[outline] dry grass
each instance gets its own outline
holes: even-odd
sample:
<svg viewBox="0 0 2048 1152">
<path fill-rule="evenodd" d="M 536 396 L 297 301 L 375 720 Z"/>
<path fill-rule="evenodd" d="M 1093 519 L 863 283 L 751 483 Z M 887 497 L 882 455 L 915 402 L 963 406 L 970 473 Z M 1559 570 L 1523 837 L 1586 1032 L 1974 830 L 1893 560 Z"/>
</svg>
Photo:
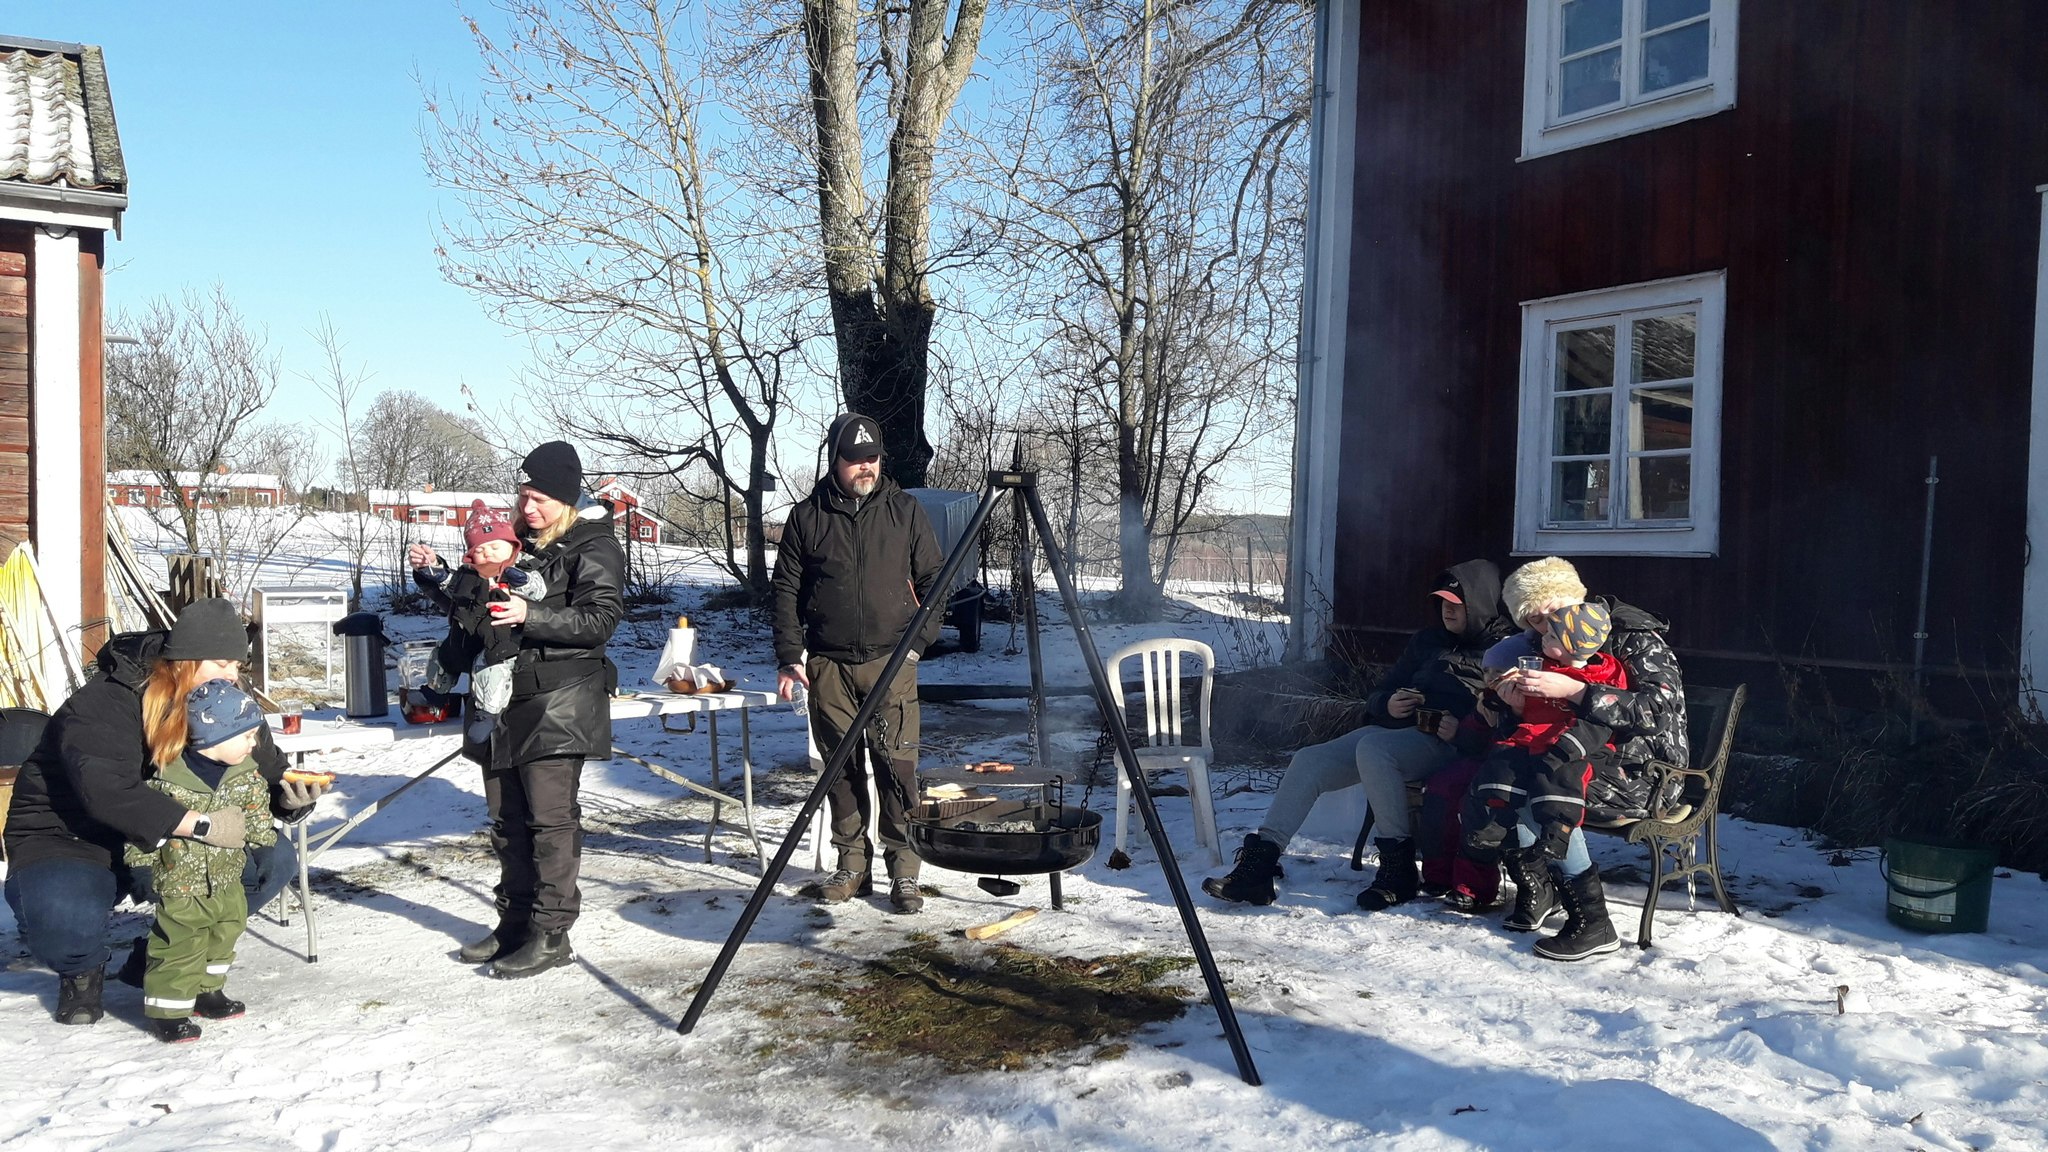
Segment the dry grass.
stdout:
<svg viewBox="0 0 2048 1152">
<path fill-rule="evenodd" d="M 875 1053 L 933 1058 L 954 1071 L 1017 1070 L 1037 1066 L 1053 1055 L 1092 1048 L 1091 1059 L 1113 1059 L 1127 1049 L 1126 1039 L 1141 1028 L 1180 1017 L 1192 993 L 1185 988 L 1154 985 L 1163 975 L 1193 965 L 1193 957 L 1140 953 L 1089 958 L 1048 956 L 1011 945 L 958 947 L 924 939 L 869 962 L 844 982 L 824 982 L 817 990 L 839 1002 L 856 1046 Z"/>
</svg>

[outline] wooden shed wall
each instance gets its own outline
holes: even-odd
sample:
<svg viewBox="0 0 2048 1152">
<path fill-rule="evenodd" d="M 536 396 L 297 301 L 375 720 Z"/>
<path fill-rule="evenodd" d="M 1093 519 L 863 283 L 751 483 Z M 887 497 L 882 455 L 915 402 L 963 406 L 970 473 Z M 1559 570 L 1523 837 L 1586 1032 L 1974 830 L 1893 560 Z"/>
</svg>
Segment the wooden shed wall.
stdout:
<svg viewBox="0 0 2048 1152">
<path fill-rule="evenodd" d="M 1942 460 L 1929 619 L 1932 663 L 2011 670 L 2017 661 L 2040 184 L 2048 183 L 2048 4 L 1957 4 L 1950 0 L 1809 0 L 1741 5 L 1736 108 L 1713 116 L 1520 163 L 1524 6 L 1366 1 L 1362 35 L 1344 423 L 1347 462 L 1339 504 L 1336 626 L 1366 636 L 1418 626 L 1431 573 L 1472 555 L 1511 562 L 1522 300 L 1727 269 L 1720 555 L 1711 559 L 1573 558 L 1592 586 L 1673 617 L 1673 642 L 1694 654 L 1790 655 L 1855 667 L 1910 658 L 1928 456 Z"/>
<path fill-rule="evenodd" d="M 30 508 L 30 416 L 28 270 L 31 235 L 27 228 L 0 225 L 0 558 L 11 552 L 14 543 L 28 539 Z"/>
</svg>

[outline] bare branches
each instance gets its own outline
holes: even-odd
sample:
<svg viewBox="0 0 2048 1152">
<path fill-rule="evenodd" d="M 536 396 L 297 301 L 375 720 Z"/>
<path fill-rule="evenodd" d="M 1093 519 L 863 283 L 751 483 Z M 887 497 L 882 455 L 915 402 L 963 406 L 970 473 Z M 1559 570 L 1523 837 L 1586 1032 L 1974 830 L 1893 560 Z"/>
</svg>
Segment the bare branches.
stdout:
<svg viewBox="0 0 2048 1152">
<path fill-rule="evenodd" d="M 790 244 L 801 226 L 790 202 L 759 196 L 706 136 L 705 120 L 731 117 L 716 75 L 700 62 L 715 59 L 711 18 L 701 7 L 679 0 L 505 0 L 510 36 L 500 44 L 471 22 L 485 81 L 475 108 L 429 98 L 426 157 L 430 175 L 462 201 L 466 214 L 443 225 L 443 275 L 494 306 L 500 319 L 533 335 L 546 375 L 528 384 L 553 430 L 598 448 L 623 474 L 663 478 L 735 512 L 718 518 L 728 546 L 733 522 L 743 524 L 745 563 L 729 565 L 736 577 L 765 593 L 767 573 L 761 510 L 771 439 L 793 383 L 788 368 L 824 323 L 813 297 L 792 288 Z"/>
<path fill-rule="evenodd" d="M 122 317 L 119 326 L 136 334 L 138 344 L 113 348 L 107 364 L 108 463 L 111 468 L 154 472 L 189 550 L 200 551 L 201 537 L 198 515 L 208 479 L 232 466 L 252 421 L 274 392 L 279 367 L 262 334 L 248 327 L 219 284 L 207 296 L 188 291 L 178 303 L 163 297 L 151 303 L 141 317 Z"/>
<path fill-rule="evenodd" d="M 1124 594 L 1137 607 L 1155 597 L 1182 532 L 1230 458 L 1279 424 L 1298 319 L 1298 274 L 1305 181 L 1298 145 L 1308 106 L 1308 9 L 1278 0 L 1247 0 L 1235 9 L 1171 0 L 1046 0 L 1039 9 L 1051 22 L 1034 45 L 1040 83 L 1030 102 L 1012 109 L 1007 152 L 987 157 L 1008 201 L 1003 227 L 1018 261 L 1052 267 L 1030 300 L 1056 338 L 1038 363 L 1051 391 L 1089 397 L 1115 444 L 1118 536 Z"/>
</svg>

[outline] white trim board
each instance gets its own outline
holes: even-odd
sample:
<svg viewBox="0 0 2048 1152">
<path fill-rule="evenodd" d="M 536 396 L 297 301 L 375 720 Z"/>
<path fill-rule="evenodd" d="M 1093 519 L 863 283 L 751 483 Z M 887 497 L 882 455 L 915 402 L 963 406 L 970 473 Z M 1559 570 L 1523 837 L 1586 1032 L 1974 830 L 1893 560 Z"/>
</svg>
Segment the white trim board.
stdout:
<svg viewBox="0 0 2048 1152">
<path fill-rule="evenodd" d="M 82 462 L 82 427 L 79 238 L 77 230 L 37 227 L 33 233 L 30 273 L 32 331 L 30 395 L 34 459 L 32 465 L 35 554 L 43 577 L 42 590 L 63 632 L 62 643 L 76 645 L 83 616 L 81 580 L 84 560 L 84 543 L 80 511 Z M 58 652 L 45 653 L 45 684 L 66 684 L 66 673 Z"/>
<path fill-rule="evenodd" d="M 1311 187 L 1300 346 L 1289 547 L 1288 592 L 1291 613 L 1286 650 L 1289 659 L 1313 658 L 1324 650 L 1334 585 L 1349 284 L 1360 59 L 1360 5 L 1346 0 L 1320 0 L 1317 6 L 1319 67 L 1311 132 Z"/>
<path fill-rule="evenodd" d="M 2035 189 L 2042 195 L 2042 219 L 2038 254 L 2033 355 L 2021 633 L 2021 708 L 2048 714 L 2048 634 L 2048 560 L 2036 550 L 2048 549 L 2048 184 Z"/>
</svg>

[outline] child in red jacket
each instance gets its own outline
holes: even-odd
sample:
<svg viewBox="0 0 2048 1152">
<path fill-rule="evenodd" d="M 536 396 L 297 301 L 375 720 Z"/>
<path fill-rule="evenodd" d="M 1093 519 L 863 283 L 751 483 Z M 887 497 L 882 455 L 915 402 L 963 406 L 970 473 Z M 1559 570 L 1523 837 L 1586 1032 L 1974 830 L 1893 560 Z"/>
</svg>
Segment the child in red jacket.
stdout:
<svg viewBox="0 0 2048 1152">
<path fill-rule="evenodd" d="M 1526 804 L 1536 826 L 1541 854 L 1552 860 L 1562 859 L 1571 834 L 1584 818 L 1586 788 L 1600 759 L 1613 754 L 1610 729 L 1578 714 L 1563 701 L 1522 697 L 1508 673 L 1480 700 L 1479 709 L 1496 718 L 1496 741 L 1475 776 L 1465 802 L 1465 856 L 1485 868 L 1500 861 L 1518 811 Z M 1589 683 L 1627 689 L 1626 671 L 1620 662 L 1602 650 L 1612 630 L 1608 611 L 1597 603 L 1580 603 L 1560 610 L 1543 620 L 1542 657 L 1524 657 L 1540 670 L 1557 672 Z M 1533 931 L 1541 925 L 1511 922 L 1508 928 Z"/>
</svg>

